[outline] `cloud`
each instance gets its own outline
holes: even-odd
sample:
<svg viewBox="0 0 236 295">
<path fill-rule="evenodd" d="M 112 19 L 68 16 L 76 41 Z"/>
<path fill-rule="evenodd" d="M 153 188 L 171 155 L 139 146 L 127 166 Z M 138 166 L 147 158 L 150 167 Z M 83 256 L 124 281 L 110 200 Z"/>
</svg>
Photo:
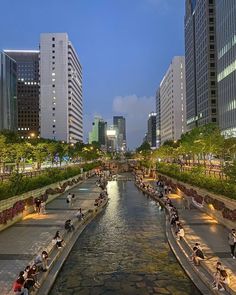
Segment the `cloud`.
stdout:
<svg viewBox="0 0 236 295">
<path fill-rule="evenodd" d="M 136 95 L 129 95 L 127 96 L 118 96 L 114 98 L 113 103 L 113 111 L 114 115 L 123 115 L 126 119 L 126 125 L 127 139 L 128 147 L 134 148 L 140 145 L 144 136 L 147 131 L 147 124 L 148 114 L 153 111 L 155 111 L 155 97 L 139 97 Z"/>
</svg>

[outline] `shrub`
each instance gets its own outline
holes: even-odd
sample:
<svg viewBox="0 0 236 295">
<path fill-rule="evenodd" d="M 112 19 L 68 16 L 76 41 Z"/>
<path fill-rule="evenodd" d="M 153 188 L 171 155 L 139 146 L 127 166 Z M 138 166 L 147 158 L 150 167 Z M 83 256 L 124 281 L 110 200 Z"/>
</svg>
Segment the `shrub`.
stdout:
<svg viewBox="0 0 236 295">
<path fill-rule="evenodd" d="M 9 180 L 4 182 L 0 183 L 0 200 L 8 198 L 13 196 L 22 194 L 51 184 L 56 182 L 65 180 L 75 176 L 81 173 L 81 166 L 79 167 L 69 167 L 63 170 L 59 168 L 53 168 L 47 169 L 45 173 L 41 175 L 37 176 L 31 178 L 23 176 L 23 174 L 18 173 L 14 173 Z M 100 165 L 100 162 L 90 163 L 82 165 L 83 171 L 85 172 L 91 170 Z"/>
<path fill-rule="evenodd" d="M 188 172 L 181 172 L 180 169 L 176 169 L 176 165 L 174 164 L 158 163 L 157 166 L 157 171 L 163 174 L 183 182 L 189 183 L 191 185 L 196 186 L 200 188 L 202 188 L 214 193 L 223 195 L 228 197 L 232 199 L 236 199 L 236 186 L 234 183 L 219 179 L 210 177 L 203 174 L 200 169 L 196 169 L 193 173 L 192 171 Z"/>
</svg>

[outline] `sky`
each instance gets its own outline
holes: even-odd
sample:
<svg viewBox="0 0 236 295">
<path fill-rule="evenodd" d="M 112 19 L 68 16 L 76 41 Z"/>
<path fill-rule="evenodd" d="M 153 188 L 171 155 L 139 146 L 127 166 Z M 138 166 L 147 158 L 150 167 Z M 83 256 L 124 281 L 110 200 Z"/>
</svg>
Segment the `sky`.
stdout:
<svg viewBox="0 0 236 295">
<path fill-rule="evenodd" d="M 71 41 L 76 49 L 83 68 L 84 131 L 84 140 L 88 139 L 88 131 L 91 129 L 94 115 L 100 115 L 111 124 L 113 115 L 122 115 L 126 117 L 127 139 L 128 147 L 132 149 L 140 145 L 147 129 L 148 112 L 155 111 L 155 95 L 157 88 L 173 57 L 177 55 L 184 55 L 184 0 L 19 0 L 1 0 L 0 34 L 0 49 L 38 49 L 39 35 L 43 32 L 67 32 Z"/>
</svg>

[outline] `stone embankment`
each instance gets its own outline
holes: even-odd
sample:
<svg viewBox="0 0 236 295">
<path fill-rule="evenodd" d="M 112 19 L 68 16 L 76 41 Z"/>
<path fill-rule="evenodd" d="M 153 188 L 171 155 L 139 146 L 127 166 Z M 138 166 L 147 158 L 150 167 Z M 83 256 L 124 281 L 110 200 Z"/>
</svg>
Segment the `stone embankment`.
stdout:
<svg viewBox="0 0 236 295">
<path fill-rule="evenodd" d="M 4 295 L 9 295 L 13 294 L 12 286 L 20 271 L 24 270 L 27 265 L 33 265 L 37 255 L 45 251 L 49 254 L 49 267 L 47 271 L 38 273 L 38 279 L 40 283 L 40 288 L 30 292 L 30 294 L 48 294 L 60 269 L 71 250 L 76 240 L 86 227 L 105 207 L 108 201 L 108 196 L 99 197 L 102 190 L 97 184 L 96 180 L 93 176 L 93 172 L 83 176 L 87 178 L 82 180 L 81 176 L 74 180 L 70 180 L 70 188 L 62 183 L 60 183 L 60 187 L 65 187 L 64 192 L 53 195 L 53 200 L 46 205 L 46 214 L 31 213 L 24 217 L 23 219 L 0 233 L 0 293 Z M 64 241 L 64 246 L 59 250 L 53 242 L 53 237 L 58 229 Z M 65 220 L 71 219 L 75 228 L 73 232 L 69 232 L 64 229 Z M 67 203 L 67 196 L 69 192 L 76 195 L 71 205 Z M 76 216 L 79 208 L 81 208 L 84 216 L 82 220 Z M 94 200 L 99 198 L 99 202 Z"/>
<path fill-rule="evenodd" d="M 149 196 L 156 200 L 166 211 L 166 233 L 169 244 L 181 265 L 195 285 L 196 285 L 202 294 L 236 294 L 236 270 L 235 261 L 230 256 L 229 247 L 227 243 L 227 238 L 228 230 L 219 224 L 212 218 L 198 209 L 184 209 L 184 199 L 175 194 L 167 195 L 174 205 L 178 210 L 180 217 L 180 222 L 183 224 L 185 232 L 185 237 L 179 241 L 176 239 L 176 235 L 169 221 L 169 212 L 163 199 L 160 199 L 156 190 L 157 188 L 153 180 L 147 179 L 146 180 L 138 181 L 136 184 L 140 190 L 142 190 L 144 194 Z M 221 261 L 230 276 L 231 282 L 226 291 L 221 292 L 212 289 L 213 276 L 215 272 L 215 266 L 217 261 Z M 205 261 L 201 261 L 200 266 L 196 266 L 189 260 L 192 253 L 192 249 L 196 242 L 200 243 L 203 248 L 206 257 Z"/>
<path fill-rule="evenodd" d="M 54 283 L 59 272 L 71 250 L 76 241 L 80 235 L 86 227 L 104 208 L 107 204 L 109 198 L 105 198 L 102 202 L 99 207 L 88 210 L 85 215 L 82 221 L 78 222 L 78 220 L 74 220 L 73 224 L 75 225 L 75 231 L 71 233 L 68 233 L 64 231 L 63 236 L 64 241 L 66 245 L 63 249 L 59 251 L 55 246 L 49 245 L 48 250 L 50 254 L 49 256 L 51 260 L 49 265 L 48 272 L 40 274 L 39 281 L 41 285 L 40 288 L 35 290 L 35 292 L 31 292 L 31 294 L 44 295 L 48 295 Z"/>
</svg>

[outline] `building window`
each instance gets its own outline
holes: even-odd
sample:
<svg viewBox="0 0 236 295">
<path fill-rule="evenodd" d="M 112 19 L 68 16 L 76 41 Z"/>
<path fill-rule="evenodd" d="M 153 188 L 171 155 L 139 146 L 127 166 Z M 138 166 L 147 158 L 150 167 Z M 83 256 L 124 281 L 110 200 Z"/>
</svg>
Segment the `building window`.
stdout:
<svg viewBox="0 0 236 295">
<path fill-rule="evenodd" d="M 52 44 L 52 47 L 55 47 L 55 44 Z"/>
<path fill-rule="evenodd" d="M 55 37 L 52 37 L 52 41 L 55 41 Z"/>
</svg>

